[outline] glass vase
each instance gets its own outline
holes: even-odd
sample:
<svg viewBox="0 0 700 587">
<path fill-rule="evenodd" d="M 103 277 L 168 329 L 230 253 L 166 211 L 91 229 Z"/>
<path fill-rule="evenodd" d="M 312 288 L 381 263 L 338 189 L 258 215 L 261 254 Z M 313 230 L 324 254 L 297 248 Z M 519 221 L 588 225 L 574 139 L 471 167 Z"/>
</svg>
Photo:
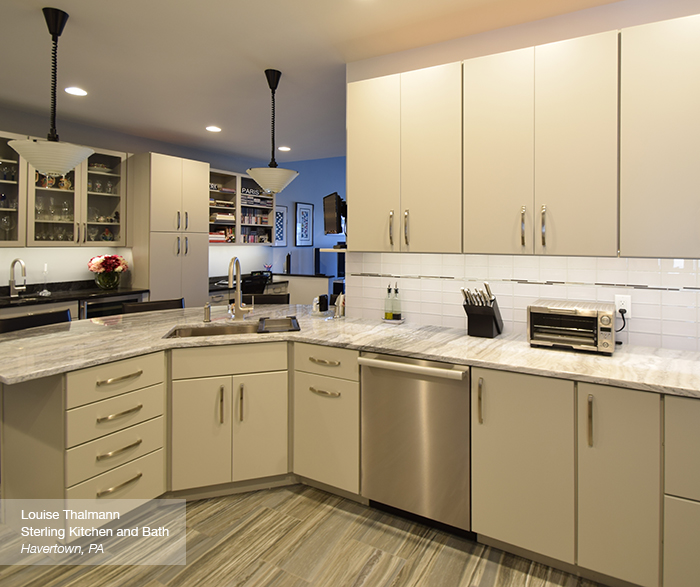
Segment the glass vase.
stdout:
<svg viewBox="0 0 700 587">
<path fill-rule="evenodd" d="M 101 273 L 95 273 L 95 281 L 98 287 L 105 290 L 112 290 L 117 288 L 119 284 L 120 280 L 120 273 L 116 272 L 103 272 Z"/>
</svg>

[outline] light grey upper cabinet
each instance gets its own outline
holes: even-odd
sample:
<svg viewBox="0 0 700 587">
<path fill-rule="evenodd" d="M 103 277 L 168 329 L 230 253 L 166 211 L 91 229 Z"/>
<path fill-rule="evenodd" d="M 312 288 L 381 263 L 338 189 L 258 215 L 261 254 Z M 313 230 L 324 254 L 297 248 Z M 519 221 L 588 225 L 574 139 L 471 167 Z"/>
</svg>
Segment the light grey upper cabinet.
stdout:
<svg viewBox="0 0 700 587">
<path fill-rule="evenodd" d="M 618 114 L 618 32 L 613 31 L 535 47 L 535 199 L 534 203 L 535 225 L 535 253 L 553 255 L 617 256 Z"/>
<path fill-rule="evenodd" d="M 622 256 L 696 258 L 700 256 L 700 175 L 699 171 L 700 101 L 700 15 L 623 29 L 621 35 L 621 130 L 620 183 L 620 252 Z"/>
<path fill-rule="evenodd" d="M 618 33 L 611 32 L 464 61 L 464 253 L 478 253 L 614 256 L 617 252 Z"/>
<path fill-rule="evenodd" d="M 461 252 L 461 216 L 462 200 L 461 177 L 462 114 L 461 99 L 461 63 L 452 63 L 348 84 L 347 107 L 347 141 L 348 245 L 352 251 L 423 252 Z"/>
</svg>

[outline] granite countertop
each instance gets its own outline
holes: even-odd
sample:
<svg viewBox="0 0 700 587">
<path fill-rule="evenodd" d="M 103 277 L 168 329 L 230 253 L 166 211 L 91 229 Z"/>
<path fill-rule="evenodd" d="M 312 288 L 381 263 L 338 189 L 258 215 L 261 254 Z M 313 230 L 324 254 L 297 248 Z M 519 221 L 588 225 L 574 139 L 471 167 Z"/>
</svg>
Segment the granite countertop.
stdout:
<svg viewBox="0 0 700 587">
<path fill-rule="evenodd" d="M 121 287 L 114 290 L 103 290 L 96 286 L 94 280 L 85 280 L 87 281 L 50 283 L 46 285 L 52 295 L 44 297 L 38 295 L 44 288 L 43 284 L 27 284 L 27 292 L 22 292 L 18 298 L 9 298 L 9 287 L 0 287 L 0 308 L 7 308 L 21 306 L 45 304 L 55 302 L 71 301 L 140 293 L 149 293 L 148 289 L 141 288 Z"/>
<path fill-rule="evenodd" d="M 612 357 L 593 354 L 531 348 L 524 337 L 513 335 L 491 339 L 468 337 L 464 330 L 430 326 L 396 325 L 353 318 L 327 319 L 329 314 L 313 315 L 309 306 L 295 305 L 256 306 L 246 320 L 255 320 L 259 317 L 296 315 L 302 329 L 298 332 L 163 339 L 176 326 L 202 326 L 203 308 L 191 308 L 89 319 L 0 335 L 0 383 L 12 384 L 153 352 L 174 348 L 282 341 L 292 341 L 343 347 L 363 351 L 376 352 L 547 376 L 682 396 L 700 397 L 700 353 L 625 346 L 618 349 Z M 226 307 L 212 307 L 212 325 L 227 318 Z"/>
</svg>

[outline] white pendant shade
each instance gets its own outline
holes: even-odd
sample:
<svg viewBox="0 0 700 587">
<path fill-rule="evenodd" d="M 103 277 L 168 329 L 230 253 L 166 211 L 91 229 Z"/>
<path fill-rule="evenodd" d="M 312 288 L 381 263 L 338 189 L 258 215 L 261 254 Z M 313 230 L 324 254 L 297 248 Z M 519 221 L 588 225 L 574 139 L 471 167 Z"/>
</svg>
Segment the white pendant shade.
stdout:
<svg viewBox="0 0 700 587">
<path fill-rule="evenodd" d="M 247 173 L 252 177 L 261 188 L 267 192 L 276 194 L 281 192 L 288 185 L 298 176 L 298 172 L 291 170 L 275 167 L 264 167 L 260 168 L 251 168 L 247 169 Z"/>
<path fill-rule="evenodd" d="M 85 147 L 62 142 L 26 139 L 27 140 L 12 140 L 7 143 L 41 174 L 51 176 L 63 176 L 95 152 L 92 149 Z"/>
</svg>

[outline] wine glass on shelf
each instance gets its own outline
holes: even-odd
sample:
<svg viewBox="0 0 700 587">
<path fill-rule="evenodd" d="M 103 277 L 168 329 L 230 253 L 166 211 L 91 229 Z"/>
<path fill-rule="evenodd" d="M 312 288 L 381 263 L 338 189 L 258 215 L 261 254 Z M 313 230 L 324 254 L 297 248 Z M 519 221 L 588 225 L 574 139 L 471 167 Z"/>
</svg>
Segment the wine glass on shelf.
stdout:
<svg viewBox="0 0 700 587">
<path fill-rule="evenodd" d="M 56 220 L 56 215 L 58 210 L 56 205 L 55 198 L 50 196 L 49 201 L 49 213 L 50 219 L 52 222 Z"/>
<path fill-rule="evenodd" d="M 5 235 L 3 240 L 8 241 L 10 240 L 10 233 L 16 226 L 16 220 L 13 215 L 9 214 L 5 214 L 0 217 L 0 228 L 4 231 Z"/>
<path fill-rule="evenodd" d="M 37 197 L 35 202 L 36 218 L 38 220 L 44 219 L 45 206 L 45 202 L 43 198 Z"/>
<path fill-rule="evenodd" d="M 99 231 L 98 227 L 93 225 L 89 225 L 87 231 L 88 237 L 90 241 L 95 241 L 96 238 L 99 232 Z"/>
</svg>

